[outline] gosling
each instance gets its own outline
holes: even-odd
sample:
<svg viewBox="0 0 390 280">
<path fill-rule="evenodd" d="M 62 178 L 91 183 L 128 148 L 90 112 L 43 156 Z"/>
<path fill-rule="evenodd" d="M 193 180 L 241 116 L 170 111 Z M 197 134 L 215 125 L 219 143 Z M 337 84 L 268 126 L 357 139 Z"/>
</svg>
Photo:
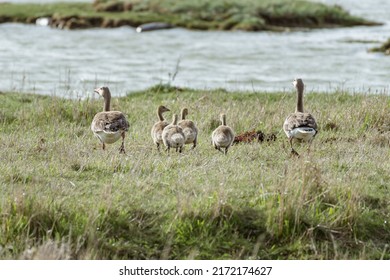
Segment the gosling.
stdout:
<svg viewBox="0 0 390 280">
<path fill-rule="evenodd" d="M 197 143 L 198 130 L 194 122 L 190 120 L 185 119 L 188 114 L 188 110 L 187 108 L 183 108 L 181 112 L 181 120 L 178 124 L 183 130 L 183 132 L 185 136 L 185 144 L 190 144 L 192 143 L 193 145 L 191 149 L 193 149 L 196 147 Z"/>
<path fill-rule="evenodd" d="M 212 143 L 215 149 L 216 149 L 222 152 L 221 147 L 225 149 L 223 153 L 226 155 L 230 146 L 231 146 L 234 140 L 235 136 L 235 134 L 231 127 L 227 126 L 226 121 L 226 114 L 222 114 L 220 115 L 221 125 L 214 130 L 212 134 Z"/>
<path fill-rule="evenodd" d="M 171 111 L 166 107 L 161 105 L 162 106 L 159 106 L 157 110 L 157 114 L 159 121 L 154 124 L 151 130 L 151 136 L 155 145 L 157 146 L 157 150 L 160 151 L 160 145 L 163 144 L 162 135 L 163 130 L 166 126 L 170 125 L 169 124 L 164 118 L 162 114 L 165 112 Z"/>
<path fill-rule="evenodd" d="M 185 142 L 185 136 L 181 127 L 177 125 L 178 121 L 178 115 L 174 113 L 172 123 L 165 127 L 162 133 L 162 139 L 167 151 L 168 151 L 169 154 L 170 148 L 175 148 L 177 152 L 181 153 Z"/>
</svg>

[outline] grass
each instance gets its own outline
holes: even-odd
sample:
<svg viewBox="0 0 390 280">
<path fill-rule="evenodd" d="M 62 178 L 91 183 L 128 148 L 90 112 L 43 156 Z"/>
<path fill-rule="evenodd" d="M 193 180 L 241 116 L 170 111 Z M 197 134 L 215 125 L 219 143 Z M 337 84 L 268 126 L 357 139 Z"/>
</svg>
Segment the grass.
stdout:
<svg viewBox="0 0 390 280">
<path fill-rule="evenodd" d="M 109 146 L 104 152 L 88 127 L 94 114 L 102 109 L 102 99 L 70 100 L 53 97 L 15 93 L 0 93 L 0 259 L 389 259 L 390 228 L 389 224 L 390 200 L 390 97 L 385 95 L 348 94 L 344 92 L 325 93 L 309 93 L 305 96 L 306 108 L 316 116 L 321 130 L 308 154 L 305 144 L 295 146 L 301 154 L 301 158 L 290 158 L 287 141 L 281 130 L 284 119 L 295 107 L 295 93 L 229 92 L 222 90 L 200 91 L 160 85 L 150 89 L 112 100 L 113 109 L 125 112 L 128 116 L 131 127 L 125 143 L 127 155 L 118 154 L 119 142 Z M 197 149 L 191 151 L 187 146 L 182 154 L 159 152 L 152 144 L 150 130 L 157 117 L 154 112 L 161 103 L 176 112 L 186 105 L 189 109 L 189 118 L 197 123 L 200 133 Z M 211 131 L 218 125 L 218 114 L 223 111 L 227 114 L 227 121 L 237 133 L 257 129 L 278 135 L 275 142 L 233 145 L 226 156 L 213 149 L 210 142 Z"/>
<path fill-rule="evenodd" d="M 213 1 L 171 0 L 129 0 L 125 1 L 117 0 L 113 1 L 97 0 L 94 5 L 87 3 L 70 3 L 34 4 L 12 4 L 6 3 L 0 4 L 0 22 L 16 21 L 21 22 L 33 22 L 40 17 L 52 17 L 55 25 L 61 25 L 59 22 L 73 20 L 72 25 L 68 24 L 69 28 L 104 27 L 115 27 L 123 25 L 137 26 L 144 23 L 159 21 L 185 28 L 207 30 L 213 29 L 226 30 L 245 30 L 250 31 L 271 30 L 278 31 L 293 27 L 315 28 L 364 25 L 375 25 L 376 23 L 351 15 L 339 6 L 329 6 L 319 3 L 297 0 L 288 1 L 284 0 L 269 0 L 265 1 L 245 0 L 217 0 Z"/>
</svg>

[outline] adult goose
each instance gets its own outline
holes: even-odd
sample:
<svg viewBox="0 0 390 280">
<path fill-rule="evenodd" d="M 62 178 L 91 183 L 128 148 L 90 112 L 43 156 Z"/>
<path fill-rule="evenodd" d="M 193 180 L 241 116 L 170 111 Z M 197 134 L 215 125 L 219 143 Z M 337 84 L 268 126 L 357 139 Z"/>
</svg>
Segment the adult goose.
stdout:
<svg viewBox="0 0 390 280">
<path fill-rule="evenodd" d="M 185 144 L 189 144 L 193 143 L 192 149 L 196 148 L 197 142 L 198 130 L 196 126 L 193 121 L 185 119 L 188 114 L 188 110 L 187 108 L 183 108 L 181 112 L 181 120 L 178 124 L 183 130 L 183 132 L 185 136 Z"/>
<path fill-rule="evenodd" d="M 215 129 L 212 133 L 212 143 L 215 149 L 216 149 L 222 152 L 220 148 L 224 148 L 224 153 L 226 156 L 229 147 L 231 146 L 234 140 L 235 136 L 234 132 L 231 127 L 227 126 L 226 121 L 226 117 L 225 113 L 220 115 L 221 125 Z"/>
<path fill-rule="evenodd" d="M 118 111 L 110 111 L 110 107 L 111 95 L 110 91 L 108 87 L 102 87 L 95 89 L 95 92 L 104 98 L 104 105 L 103 112 L 100 112 L 95 115 L 91 124 L 91 129 L 96 137 L 99 139 L 102 144 L 102 149 L 105 150 L 105 144 L 111 144 L 122 138 L 122 143 L 119 149 L 120 153 L 125 153 L 124 143 L 125 135 L 129 128 L 129 124 L 125 116 L 122 112 Z"/>
<path fill-rule="evenodd" d="M 167 150 L 169 154 L 170 148 L 174 148 L 181 153 L 185 142 L 185 136 L 181 127 L 177 125 L 178 121 L 178 115 L 174 113 L 172 123 L 165 127 L 163 131 L 162 136 L 163 142 L 167 149 Z"/>
<path fill-rule="evenodd" d="M 304 113 L 303 100 L 304 83 L 303 83 L 302 79 L 295 79 L 293 82 L 294 87 L 296 88 L 297 94 L 297 103 L 295 113 L 290 114 L 286 119 L 283 126 L 283 129 L 287 136 L 290 143 L 291 150 L 291 154 L 299 156 L 299 154 L 294 150 L 292 142 L 296 139 L 304 141 L 309 141 L 309 146 L 317 133 L 317 124 L 315 119 L 312 115 L 308 113 Z"/>
<path fill-rule="evenodd" d="M 164 128 L 170 124 L 166 121 L 165 120 L 162 114 L 165 112 L 170 111 L 167 107 L 160 105 L 157 110 L 157 114 L 159 121 L 156 122 L 153 126 L 151 130 L 151 136 L 153 140 L 154 144 L 156 144 L 158 150 L 160 150 L 160 146 L 163 142 L 162 137 L 162 133 Z"/>
</svg>

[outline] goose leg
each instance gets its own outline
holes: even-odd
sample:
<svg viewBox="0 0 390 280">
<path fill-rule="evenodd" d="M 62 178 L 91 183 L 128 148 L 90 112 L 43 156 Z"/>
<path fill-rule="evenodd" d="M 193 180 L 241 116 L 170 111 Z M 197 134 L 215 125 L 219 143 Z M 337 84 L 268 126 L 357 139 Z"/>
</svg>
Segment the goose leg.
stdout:
<svg viewBox="0 0 390 280">
<path fill-rule="evenodd" d="M 157 149 L 160 153 L 160 143 L 156 143 L 157 147 Z"/>
<path fill-rule="evenodd" d="M 191 149 L 194 149 L 196 147 L 197 143 L 197 139 L 196 137 L 193 143 L 193 145 Z"/>
<path fill-rule="evenodd" d="M 102 142 L 102 149 L 105 150 L 105 144 L 106 143 Z"/>
<path fill-rule="evenodd" d="M 293 138 L 292 137 L 289 139 L 291 150 L 291 155 L 294 156 L 298 156 L 299 158 L 299 155 L 294 149 L 292 145 Z"/>
<path fill-rule="evenodd" d="M 122 138 L 122 143 L 120 147 L 119 152 L 125 154 L 126 153 L 125 150 L 124 145 L 125 133 L 124 132 L 121 134 Z"/>
<path fill-rule="evenodd" d="M 309 142 L 307 152 L 310 153 L 311 149 L 312 141 L 313 143 L 313 138 L 309 140 Z"/>
<path fill-rule="evenodd" d="M 297 153 L 294 149 L 292 150 L 291 151 L 291 155 L 294 156 L 300 157 L 298 156 L 300 156 L 299 153 Z"/>
</svg>

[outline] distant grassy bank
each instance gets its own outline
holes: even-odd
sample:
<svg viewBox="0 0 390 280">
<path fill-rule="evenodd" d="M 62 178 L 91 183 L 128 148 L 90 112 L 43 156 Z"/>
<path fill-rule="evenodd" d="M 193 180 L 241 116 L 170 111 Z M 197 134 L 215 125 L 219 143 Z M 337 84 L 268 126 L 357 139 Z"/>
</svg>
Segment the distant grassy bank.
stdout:
<svg viewBox="0 0 390 280">
<path fill-rule="evenodd" d="M 0 259 L 32 258 L 121 259 L 390 259 L 389 245 L 390 241 L 390 96 L 340 93 L 310 93 L 305 96 L 306 107 L 318 120 L 320 131 L 309 154 L 304 144 L 295 146 L 302 158 L 290 158 L 287 141 L 281 130 L 285 117 L 294 110 L 295 93 L 227 92 L 223 90 L 203 91 L 157 86 L 148 90 L 112 100 L 112 108 L 127 113 L 131 127 L 126 142 L 127 155 L 118 154 L 119 143 L 112 144 L 104 152 L 90 130 L 89 125 L 95 113 L 101 110 L 103 101 L 99 99 L 79 100 L 65 100 L 53 97 L 13 93 L 0 93 Z M 200 133 L 198 146 L 193 152 L 187 147 L 182 154 L 158 152 L 152 144 L 150 128 L 157 119 L 155 111 L 159 104 L 165 104 L 173 112 L 165 114 L 167 118 L 185 106 L 189 108 L 189 118 L 197 123 Z M 210 141 L 211 132 L 218 124 L 219 112 L 227 113 L 227 121 L 237 133 L 254 129 L 276 134 L 276 141 L 234 145 L 226 156 L 212 148 Z"/>
<path fill-rule="evenodd" d="M 139 0 L 113 1 L 97 0 L 93 5 L 88 3 L 53 3 L 41 5 L 37 4 L 18 4 L 0 3 L 0 22 L 22 22 L 33 23 L 39 17 L 50 17 L 52 26 L 71 29 L 80 28 L 103 27 L 116 27 L 126 25 L 135 27 L 145 23 L 156 22 L 162 22 L 183 28 L 206 30 L 244 30 L 251 31 L 272 30 L 277 31 L 289 28 L 314 28 L 368 25 L 373 25 L 377 23 L 353 16 L 339 6 L 329 6 L 319 3 L 296 0 L 268 0 L 264 1 L 248 0 L 219 0 L 211 1 L 203 0 L 199 1 L 185 0 Z"/>
<path fill-rule="evenodd" d="M 390 55 L 390 39 L 389 39 L 385 42 L 381 45 L 382 46 L 376 47 L 371 49 L 370 51 L 375 52 L 381 52 L 387 54 L 385 55 Z"/>
</svg>

